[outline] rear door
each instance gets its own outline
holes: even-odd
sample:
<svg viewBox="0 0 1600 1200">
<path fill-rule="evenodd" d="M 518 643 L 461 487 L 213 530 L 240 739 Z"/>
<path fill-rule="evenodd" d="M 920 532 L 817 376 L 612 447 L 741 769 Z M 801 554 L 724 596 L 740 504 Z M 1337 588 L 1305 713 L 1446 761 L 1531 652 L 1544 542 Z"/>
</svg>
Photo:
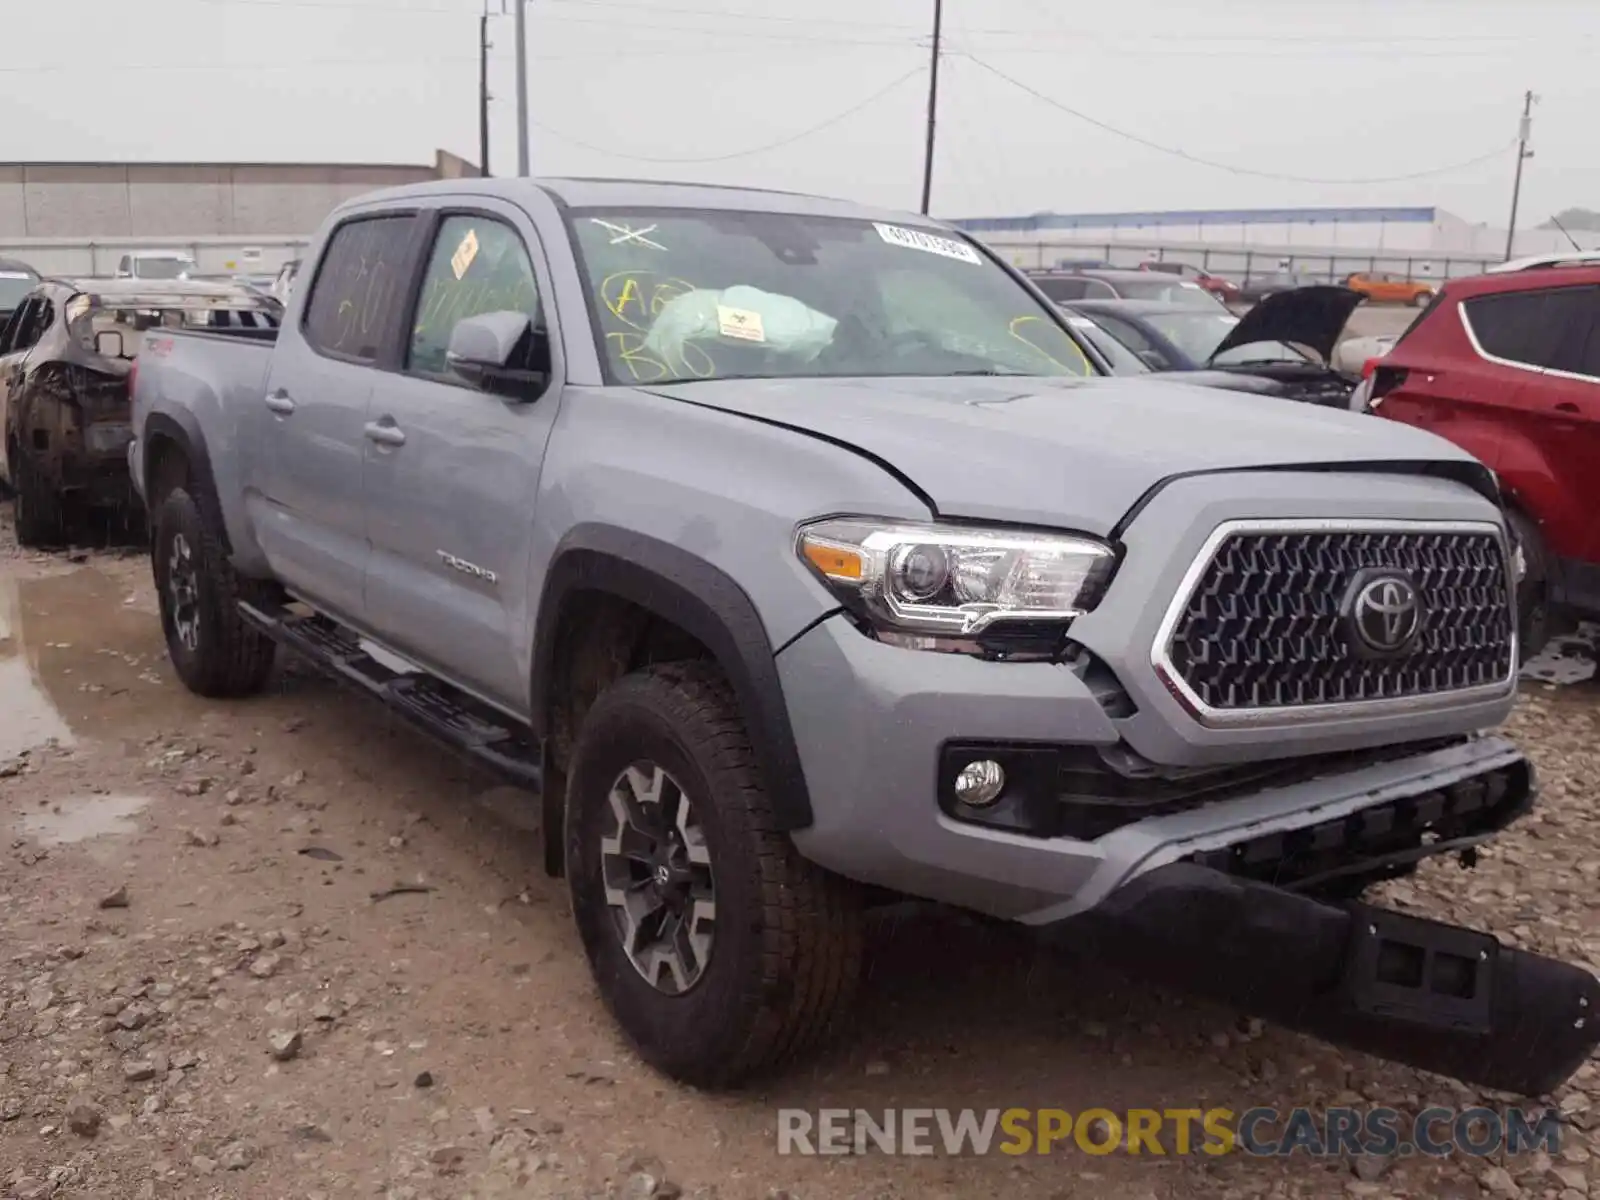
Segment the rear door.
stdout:
<svg viewBox="0 0 1600 1200">
<path fill-rule="evenodd" d="M 295 326 L 283 328 L 274 349 L 264 395 L 250 402 L 264 406 L 266 418 L 249 423 L 260 430 L 259 473 L 247 500 L 255 505 L 260 544 L 276 575 L 292 590 L 335 615 L 360 626 L 364 618 L 363 588 L 369 551 L 362 481 L 369 402 L 382 365 L 398 352 L 405 289 L 415 253 L 416 213 L 384 211 L 350 217 L 333 231 L 318 262 Z"/>
<path fill-rule="evenodd" d="M 26 361 L 31 350 L 49 326 L 53 308 L 46 297 L 35 294 L 26 299 L 0 333 L 0 477 L 12 483 L 11 442 L 19 435 L 15 427 L 12 398 L 22 381 Z"/>
<path fill-rule="evenodd" d="M 1536 399 L 1527 406 L 1544 425 L 1539 443 L 1562 491 L 1574 501 L 1547 520 L 1545 538 L 1558 555 L 1600 565 L 1600 427 L 1600 287 L 1562 289 L 1556 339 Z"/>
<path fill-rule="evenodd" d="M 529 594 L 528 568 L 540 469 L 561 400 L 559 361 L 525 363 L 549 371 L 552 382 L 542 394 L 499 395 L 472 385 L 448 366 L 445 349 L 458 322 L 474 315 L 508 310 L 526 314 L 547 333 L 546 346 L 560 345 L 547 305 L 552 282 L 533 223 L 517 207 L 487 198 L 474 198 L 471 208 L 442 209 L 432 215 L 420 286 L 404 327 L 407 332 L 398 371 L 381 376 L 372 399 L 363 469 L 371 551 L 365 590 L 369 624 L 375 635 L 443 677 L 516 714 L 526 709 L 527 683 L 514 633 L 538 599 Z"/>
</svg>

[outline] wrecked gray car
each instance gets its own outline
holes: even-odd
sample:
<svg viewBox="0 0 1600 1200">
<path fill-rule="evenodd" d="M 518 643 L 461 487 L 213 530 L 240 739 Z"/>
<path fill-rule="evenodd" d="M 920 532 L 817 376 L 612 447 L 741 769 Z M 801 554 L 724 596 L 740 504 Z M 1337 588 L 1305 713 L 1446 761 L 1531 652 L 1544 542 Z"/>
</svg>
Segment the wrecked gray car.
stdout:
<svg viewBox="0 0 1600 1200">
<path fill-rule="evenodd" d="M 23 545 L 36 547 L 64 543 L 75 523 L 91 509 L 112 508 L 136 516 L 139 502 L 127 479 L 126 448 L 132 437 L 129 418 L 130 377 L 145 330 L 161 328 L 277 328 L 283 307 L 267 295 L 234 285 L 184 281 L 44 279 L 22 301 L 0 332 L 0 477 L 14 495 L 16 536 Z"/>
</svg>

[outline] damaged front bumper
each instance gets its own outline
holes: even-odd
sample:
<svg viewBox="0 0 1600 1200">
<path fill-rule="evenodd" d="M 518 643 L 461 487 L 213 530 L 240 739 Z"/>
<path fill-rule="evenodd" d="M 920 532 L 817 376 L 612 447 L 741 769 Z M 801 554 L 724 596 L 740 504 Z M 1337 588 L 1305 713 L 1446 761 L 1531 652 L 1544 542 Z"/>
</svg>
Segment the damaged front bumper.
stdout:
<svg viewBox="0 0 1600 1200">
<path fill-rule="evenodd" d="M 1600 981 L 1588 970 L 1500 944 L 1493 936 L 1356 903 L 1335 905 L 1188 860 L 1155 868 L 1117 889 L 1095 907 L 1052 926 L 1051 933 L 1142 980 L 1216 1000 L 1335 1044 L 1478 1085 L 1528 1096 L 1544 1095 L 1566 1080 L 1600 1043 Z"/>
</svg>

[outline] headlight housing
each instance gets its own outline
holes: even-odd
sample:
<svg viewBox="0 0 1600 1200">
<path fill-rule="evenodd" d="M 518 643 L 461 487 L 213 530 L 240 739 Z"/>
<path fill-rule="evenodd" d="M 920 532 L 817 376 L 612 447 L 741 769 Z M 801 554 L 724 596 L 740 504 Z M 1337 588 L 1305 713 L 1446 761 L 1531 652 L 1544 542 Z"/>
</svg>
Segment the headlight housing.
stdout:
<svg viewBox="0 0 1600 1200">
<path fill-rule="evenodd" d="M 894 634 L 972 638 L 999 625 L 1059 626 L 1094 609 L 1114 572 L 1117 555 L 1108 545 L 1079 536 L 948 525 L 876 522 L 863 518 L 821 520 L 799 528 L 796 552 L 840 598 L 866 617 L 876 629 Z"/>
</svg>

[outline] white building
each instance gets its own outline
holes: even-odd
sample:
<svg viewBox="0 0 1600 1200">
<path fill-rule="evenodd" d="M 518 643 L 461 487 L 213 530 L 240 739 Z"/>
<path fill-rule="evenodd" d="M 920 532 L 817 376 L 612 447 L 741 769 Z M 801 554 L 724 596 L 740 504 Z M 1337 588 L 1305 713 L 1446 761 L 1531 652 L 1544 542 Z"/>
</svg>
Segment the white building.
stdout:
<svg viewBox="0 0 1600 1200">
<path fill-rule="evenodd" d="M 1166 211 L 1077 214 L 1038 213 L 1030 216 L 968 218 L 954 222 L 1025 266 L 1047 266 L 1063 259 L 1101 256 L 1120 265 L 1151 257 L 1207 258 L 1201 265 L 1220 270 L 1272 270 L 1281 264 L 1342 273 L 1358 270 L 1403 271 L 1422 277 L 1468 274 L 1505 257 L 1506 229 L 1472 223 L 1435 207 L 1344 207 Z M 1515 253 L 1520 256 L 1568 247 L 1559 231 L 1524 229 L 1516 237 Z"/>
</svg>

